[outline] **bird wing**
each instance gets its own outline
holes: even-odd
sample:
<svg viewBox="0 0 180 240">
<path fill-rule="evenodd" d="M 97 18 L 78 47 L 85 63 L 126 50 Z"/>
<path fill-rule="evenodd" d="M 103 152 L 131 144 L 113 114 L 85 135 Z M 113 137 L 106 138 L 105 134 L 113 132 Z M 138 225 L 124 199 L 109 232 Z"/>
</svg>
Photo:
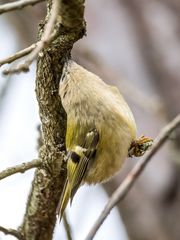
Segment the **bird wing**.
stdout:
<svg viewBox="0 0 180 240">
<path fill-rule="evenodd" d="M 70 201 L 72 204 L 72 201 L 74 197 L 75 194 L 80 186 L 84 176 L 85 176 L 86 171 L 88 166 L 88 164 L 91 158 L 90 157 L 86 157 L 83 153 L 83 155 L 80 159 L 79 163 L 77 165 L 76 170 L 75 170 L 73 175 L 72 176 L 72 181 L 70 185 L 71 185 L 70 194 Z"/>
<path fill-rule="evenodd" d="M 99 135 L 96 129 L 93 129 L 86 134 L 86 137 L 84 143 L 82 147 L 76 147 L 78 148 L 76 154 L 80 155 L 79 156 L 79 160 L 74 171 L 70 171 L 71 176 L 69 176 L 70 186 L 71 184 L 70 195 L 70 199 L 72 203 L 72 201 L 74 196 L 81 184 L 83 179 L 85 176 L 87 171 L 86 171 L 91 160 L 95 155 L 97 146 L 99 139 Z M 72 154 L 71 156 L 71 161 L 69 161 L 69 164 L 73 164 L 70 162 L 73 161 Z"/>
<path fill-rule="evenodd" d="M 87 172 L 88 167 L 91 161 L 95 155 L 98 142 L 99 142 L 99 134 L 97 130 L 93 129 L 87 133 L 83 144 L 82 146 L 76 146 L 73 150 L 68 152 L 67 169 L 67 179 L 65 184 L 64 187 L 61 199 L 57 210 L 57 214 L 60 215 L 60 220 L 69 200 L 70 199 L 71 204 L 73 199 Z"/>
</svg>

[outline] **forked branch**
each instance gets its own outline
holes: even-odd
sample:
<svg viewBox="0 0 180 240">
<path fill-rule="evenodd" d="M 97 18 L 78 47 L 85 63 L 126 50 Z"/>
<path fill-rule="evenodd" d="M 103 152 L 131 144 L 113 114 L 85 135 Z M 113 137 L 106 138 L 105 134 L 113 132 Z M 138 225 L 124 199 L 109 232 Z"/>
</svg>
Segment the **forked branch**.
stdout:
<svg viewBox="0 0 180 240">
<path fill-rule="evenodd" d="M 25 62 L 13 68 L 7 69 L 9 70 L 4 70 L 3 72 L 5 75 L 15 73 L 25 72 L 29 71 L 29 67 L 31 64 L 36 58 L 40 52 L 43 48 L 48 46 L 48 44 L 52 41 L 55 36 L 55 33 L 54 28 L 57 18 L 59 12 L 60 4 L 60 0 L 53 0 L 53 3 L 49 19 L 46 25 L 45 26 L 44 34 L 43 34 L 41 39 L 38 43 L 37 42 L 35 47 L 25 61 Z"/>
</svg>

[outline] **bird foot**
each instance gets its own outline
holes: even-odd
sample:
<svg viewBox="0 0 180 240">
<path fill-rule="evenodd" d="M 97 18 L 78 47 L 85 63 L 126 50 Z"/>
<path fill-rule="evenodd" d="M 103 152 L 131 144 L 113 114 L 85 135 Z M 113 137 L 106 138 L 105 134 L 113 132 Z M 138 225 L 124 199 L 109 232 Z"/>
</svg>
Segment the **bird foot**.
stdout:
<svg viewBox="0 0 180 240">
<path fill-rule="evenodd" d="M 134 157 L 138 157 L 143 156 L 146 151 L 151 147 L 153 143 L 153 139 L 148 137 L 146 137 L 143 135 L 138 139 L 136 139 L 133 141 L 132 142 L 128 152 L 128 156 L 131 157 L 136 156 Z"/>
</svg>

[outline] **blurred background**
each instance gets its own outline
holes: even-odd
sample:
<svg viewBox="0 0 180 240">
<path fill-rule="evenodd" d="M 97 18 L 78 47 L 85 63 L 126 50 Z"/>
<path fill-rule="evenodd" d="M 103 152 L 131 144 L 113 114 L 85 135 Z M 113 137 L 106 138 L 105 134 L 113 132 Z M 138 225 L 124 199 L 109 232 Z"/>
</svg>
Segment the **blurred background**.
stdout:
<svg viewBox="0 0 180 240">
<path fill-rule="evenodd" d="M 87 36 L 75 44 L 72 55 L 74 60 L 101 77 L 108 83 L 118 87 L 133 111 L 138 127 L 138 135 L 144 134 L 154 138 L 163 126 L 180 112 L 180 0 L 174 0 L 97 0 L 86 1 L 85 17 L 87 24 Z M 180 240 L 180 132 L 172 135 L 170 140 L 156 155 L 151 161 L 128 195 L 112 212 L 96 235 L 95 240 L 109 239 L 118 240 Z M 10 76 L 0 76 L 0 171 L 10 166 L 37 158 L 37 144 L 38 132 L 37 128 L 39 123 L 38 110 L 34 89 L 35 85 L 35 70 L 37 64 L 33 63 L 30 73 Z M 139 159 L 128 159 L 119 174 L 108 183 L 102 186 L 90 187 L 82 187 L 75 197 L 72 207 L 68 209 L 67 215 L 72 228 L 73 240 L 83 240 L 95 220 L 112 193 L 119 185 L 130 170 Z M 36 42 L 36 36 L 38 23 L 46 14 L 45 2 L 21 10 L 0 15 L 0 60 Z M 10 228 L 16 228 L 21 223 L 34 171 L 30 170 L 24 174 L 18 174 L 0 181 L 0 225 Z M 54 239 L 67 239 L 62 225 L 57 224 Z M 10 240 L 15 238 L 0 233 L 0 239 Z M 4 65 L 0 70 L 7 69 L 9 65 Z M 0 1 L 1 4 L 12 1 Z"/>
</svg>

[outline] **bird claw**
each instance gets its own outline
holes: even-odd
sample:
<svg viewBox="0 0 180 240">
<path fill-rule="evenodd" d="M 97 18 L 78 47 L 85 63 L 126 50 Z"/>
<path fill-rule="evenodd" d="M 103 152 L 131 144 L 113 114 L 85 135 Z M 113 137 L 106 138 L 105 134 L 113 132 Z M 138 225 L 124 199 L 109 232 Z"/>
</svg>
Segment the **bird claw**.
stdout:
<svg viewBox="0 0 180 240">
<path fill-rule="evenodd" d="M 136 139 L 132 142 L 128 152 L 128 156 L 131 157 L 136 156 L 134 157 L 138 157 L 143 156 L 146 151 L 151 147 L 153 143 L 153 139 L 148 137 L 146 137 L 143 135 L 138 139 Z"/>
</svg>

